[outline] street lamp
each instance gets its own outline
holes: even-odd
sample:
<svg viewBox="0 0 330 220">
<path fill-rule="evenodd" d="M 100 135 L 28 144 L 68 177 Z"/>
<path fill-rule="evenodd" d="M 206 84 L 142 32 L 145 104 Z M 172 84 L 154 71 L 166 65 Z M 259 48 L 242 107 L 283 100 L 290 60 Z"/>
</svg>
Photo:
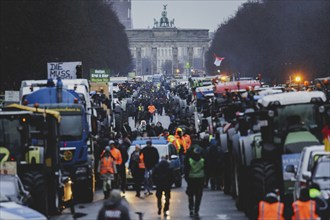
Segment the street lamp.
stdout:
<svg viewBox="0 0 330 220">
<path fill-rule="evenodd" d="M 296 76 L 295 78 L 295 82 L 298 83 L 300 83 L 302 79 L 301 78 L 300 76 Z"/>
</svg>

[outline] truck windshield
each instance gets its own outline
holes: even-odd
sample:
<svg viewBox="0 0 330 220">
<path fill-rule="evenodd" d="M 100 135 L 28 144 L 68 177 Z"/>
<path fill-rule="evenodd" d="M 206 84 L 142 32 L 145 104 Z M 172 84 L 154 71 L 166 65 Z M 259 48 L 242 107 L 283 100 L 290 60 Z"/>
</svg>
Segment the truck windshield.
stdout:
<svg viewBox="0 0 330 220">
<path fill-rule="evenodd" d="M 68 141 L 81 140 L 82 136 L 82 116 L 80 115 L 62 115 L 62 119 L 60 125 L 60 136 L 62 141 Z"/>
<path fill-rule="evenodd" d="M 285 130 L 290 126 L 297 124 L 305 126 L 309 128 L 310 127 L 317 126 L 317 124 L 315 116 L 315 106 L 312 104 L 301 104 L 297 105 L 288 105 L 277 109 L 277 114 L 274 119 L 275 124 L 275 128 L 279 129 L 280 130 Z"/>
<path fill-rule="evenodd" d="M 4 147 L 8 149 L 11 153 L 13 155 L 19 156 L 23 156 L 24 155 L 19 155 L 20 153 L 19 149 L 20 149 L 22 145 L 21 141 L 22 141 L 21 137 L 21 133 L 19 130 L 20 126 L 22 126 L 19 119 L 17 118 L 14 119 L 0 118 L 0 147 Z M 1 157 L 5 155 L 0 155 L 0 160 L 1 162 Z"/>
</svg>

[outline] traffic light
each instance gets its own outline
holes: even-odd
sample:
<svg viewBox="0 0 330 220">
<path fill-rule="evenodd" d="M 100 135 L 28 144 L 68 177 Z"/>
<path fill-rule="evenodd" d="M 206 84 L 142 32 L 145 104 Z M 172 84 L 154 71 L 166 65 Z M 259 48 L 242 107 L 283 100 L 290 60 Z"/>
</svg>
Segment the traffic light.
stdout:
<svg viewBox="0 0 330 220">
<path fill-rule="evenodd" d="M 82 78 L 82 65 L 77 65 L 76 68 L 76 75 L 77 79 Z"/>
</svg>

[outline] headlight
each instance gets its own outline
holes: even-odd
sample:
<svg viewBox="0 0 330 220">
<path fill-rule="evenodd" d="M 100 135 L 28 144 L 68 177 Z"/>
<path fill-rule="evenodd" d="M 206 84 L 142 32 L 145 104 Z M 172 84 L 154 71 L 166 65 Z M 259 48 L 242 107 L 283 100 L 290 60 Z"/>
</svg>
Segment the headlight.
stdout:
<svg viewBox="0 0 330 220">
<path fill-rule="evenodd" d="M 268 113 L 269 118 L 270 117 L 274 117 L 274 111 L 273 110 L 269 110 Z"/>
<path fill-rule="evenodd" d="M 325 107 L 323 106 L 319 106 L 318 111 L 319 109 L 319 113 L 324 113 L 325 111 Z"/>
<path fill-rule="evenodd" d="M 70 150 L 65 150 L 63 154 L 63 158 L 65 161 L 69 161 L 73 159 L 73 152 Z"/>
</svg>

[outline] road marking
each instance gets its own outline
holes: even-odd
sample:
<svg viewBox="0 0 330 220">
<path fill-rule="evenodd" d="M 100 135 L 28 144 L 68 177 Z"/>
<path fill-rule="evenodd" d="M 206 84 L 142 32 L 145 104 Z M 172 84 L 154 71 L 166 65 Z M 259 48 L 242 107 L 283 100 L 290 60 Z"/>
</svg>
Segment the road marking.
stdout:
<svg viewBox="0 0 330 220">
<path fill-rule="evenodd" d="M 218 214 L 217 216 L 217 220 L 218 219 L 226 220 L 231 218 L 226 215 L 228 214 Z"/>
</svg>

